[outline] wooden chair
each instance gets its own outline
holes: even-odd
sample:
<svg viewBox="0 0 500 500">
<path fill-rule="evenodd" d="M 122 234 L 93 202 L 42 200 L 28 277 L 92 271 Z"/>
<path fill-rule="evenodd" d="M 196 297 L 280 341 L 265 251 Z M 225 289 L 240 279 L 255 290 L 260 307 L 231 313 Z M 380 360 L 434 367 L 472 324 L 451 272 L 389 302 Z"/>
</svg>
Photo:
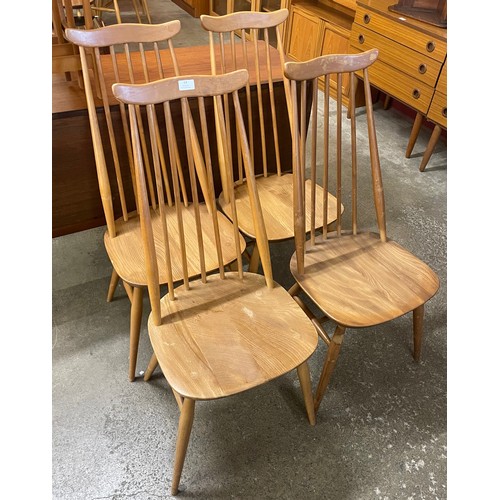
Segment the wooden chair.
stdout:
<svg viewBox="0 0 500 500">
<path fill-rule="evenodd" d="M 100 17 L 104 13 L 111 13 L 115 15 L 117 23 L 122 23 L 122 16 L 118 0 L 94 0 L 93 11 L 97 13 Z M 143 22 L 142 16 L 145 15 L 148 23 L 152 24 L 149 8 L 147 0 L 132 0 L 132 3 L 138 24 Z"/>
<path fill-rule="evenodd" d="M 137 201 L 137 188 L 134 181 L 132 143 L 128 126 L 125 105 L 114 98 L 111 87 L 114 82 L 142 83 L 180 74 L 172 39 L 180 30 L 180 22 L 177 20 L 158 25 L 140 24 L 116 24 L 93 30 L 66 29 L 66 38 L 79 47 L 98 179 L 101 198 L 107 229 L 104 236 L 104 243 L 113 268 L 113 272 L 108 292 L 108 302 L 112 297 L 120 277 L 131 302 L 129 379 L 134 381 L 143 306 L 143 291 L 147 285 L 146 262 L 143 255 L 139 218 L 136 211 Z M 242 236 L 240 251 L 226 243 L 234 238 L 232 225 L 228 219 L 219 212 L 218 219 L 223 240 L 222 263 L 226 265 L 234 261 L 245 250 L 245 242 Z M 183 165 L 186 159 L 176 155 L 175 162 L 185 203 L 182 209 L 186 220 L 196 214 L 191 202 L 189 179 L 184 179 L 187 170 Z M 186 271 L 189 276 L 198 276 L 202 271 L 197 258 L 191 258 L 182 268 L 179 248 L 172 258 L 179 264 L 174 268 L 172 280 L 180 281 Z M 214 244 L 206 243 L 204 250 L 204 265 L 207 272 L 220 266 L 220 257 Z M 200 205 L 202 228 L 207 227 L 209 240 L 213 241 L 211 225 L 212 216 L 206 205 Z M 95 68 L 87 64 L 87 51 L 95 59 Z M 187 243 L 196 245 L 195 233 L 189 233 Z M 166 217 L 177 217 L 173 207 L 166 211 Z M 166 173 L 168 159 L 162 152 L 162 164 Z M 159 41 L 166 41 L 168 48 L 159 50 L 158 45 Z M 142 119 L 140 119 L 141 140 L 145 141 Z M 164 258 L 165 249 L 158 248 L 159 259 Z M 160 281 L 167 284 L 167 275 L 161 272 Z M 146 156 L 144 160 L 147 168 L 151 168 L 150 158 Z M 172 204 L 172 193 L 167 190 L 168 201 Z M 155 224 L 161 225 L 161 220 L 155 217 Z M 150 186 L 153 190 L 153 179 L 149 176 Z M 152 195 L 152 209 L 157 203 Z M 96 97 L 98 89 L 103 101 Z M 197 247 L 190 253 L 196 255 Z M 118 152 L 127 151 L 126 155 Z"/>
<path fill-rule="evenodd" d="M 193 420 L 195 401 L 217 399 L 243 392 L 263 384 L 297 368 L 309 421 L 314 426 L 315 420 L 307 360 L 317 347 L 317 335 L 310 321 L 286 290 L 273 281 L 269 248 L 238 96 L 238 91 L 249 78 L 246 69 L 224 75 L 182 76 L 142 85 L 115 84 L 112 91 L 120 101 L 128 104 L 135 163 L 136 182 L 140 203 L 139 207 L 152 310 L 148 323 L 150 339 L 158 361 L 179 405 L 180 413 L 173 479 L 171 489 L 174 496 L 177 492 Z M 230 112 L 228 101 L 234 109 L 234 120 L 241 146 L 245 173 L 255 224 L 255 232 L 263 266 L 263 275 L 245 272 L 241 255 L 238 216 L 231 169 L 221 170 L 220 165 L 227 161 L 229 156 L 225 115 Z M 204 212 L 195 195 L 193 203 L 194 217 L 189 220 L 184 217 L 181 189 L 175 166 L 175 151 L 180 149 L 187 154 L 190 178 L 202 190 L 199 173 L 203 169 L 208 188 L 204 201 L 210 210 L 219 260 L 218 272 L 210 274 L 200 259 L 201 278 L 190 280 L 186 262 L 192 257 L 203 255 L 202 247 L 208 243 L 199 221 Z M 226 272 L 222 253 L 223 241 L 216 209 L 217 195 L 216 185 L 219 171 L 225 178 L 233 210 L 233 253 L 238 255 L 233 272 Z M 168 149 L 177 219 L 168 219 L 159 232 L 154 226 L 154 219 L 171 208 L 165 202 L 160 143 Z M 175 262 L 171 251 L 158 258 L 158 240 L 163 239 L 165 249 L 170 248 L 173 233 L 185 234 L 182 250 L 183 285 L 174 287 Z M 151 151 L 159 203 L 156 210 L 150 211 L 149 173 L 145 163 L 146 150 Z M 149 145 L 143 144 L 141 116 L 147 116 Z M 187 244 L 189 230 L 196 231 L 199 251 Z M 182 108 L 182 120 L 172 119 L 172 108 L 179 100 Z M 161 274 L 168 275 L 168 292 L 160 298 Z M 165 124 L 160 133 L 155 130 L 161 113 Z M 216 127 L 219 131 L 218 136 L 208 133 Z M 184 144 L 177 140 L 183 133 L 185 138 Z"/>
<path fill-rule="evenodd" d="M 368 73 L 368 67 L 377 59 L 378 50 L 374 49 L 360 54 L 344 55 L 327 55 L 302 63 L 286 62 L 285 74 L 291 81 L 293 113 L 295 244 L 296 250 L 291 259 L 290 268 L 296 282 L 289 291 L 308 313 L 328 348 L 315 396 L 315 411 L 317 412 L 333 371 L 342 343 L 346 329 L 370 327 L 386 322 L 413 311 L 414 358 L 418 361 L 420 357 L 423 332 L 424 305 L 439 289 L 439 278 L 424 262 L 387 236 L 385 204 Z M 317 175 L 328 181 L 339 202 L 350 199 L 350 203 L 346 203 L 350 213 L 343 216 L 338 212 L 334 231 L 328 232 L 326 214 L 321 234 L 310 231 L 310 237 L 306 240 L 305 199 L 305 179 L 310 169 L 313 178 Z M 322 98 L 318 92 L 318 79 L 324 77 L 327 90 L 332 79 L 337 79 L 339 90 L 342 74 L 348 73 L 352 89 L 358 83 L 356 72 L 363 78 L 366 101 L 366 114 L 355 113 L 354 102 L 350 103 L 350 123 L 343 122 L 341 98 L 338 94 L 335 121 L 330 125 L 330 100 Z M 306 88 L 309 84 L 313 86 L 313 99 L 309 130 L 307 130 Z M 302 291 L 327 318 L 316 318 L 299 295 Z M 323 327 L 323 319 L 332 320 L 337 325 L 331 339 Z M 369 151 L 358 150 L 357 146 L 364 141 Z M 324 118 L 323 123 L 318 120 L 318 109 Z M 357 138 L 362 129 L 365 139 Z M 371 189 L 374 205 L 369 202 Z M 362 115 L 367 118 L 358 125 Z M 366 207 L 366 213 L 357 208 Z"/>
<path fill-rule="evenodd" d="M 80 23 L 79 18 L 75 15 L 74 6 L 81 7 L 82 13 L 81 19 L 83 22 L 82 28 L 87 29 L 91 29 L 95 27 L 95 21 L 91 10 L 92 0 L 74 0 L 52 0 L 52 74 L 64 73 L 68 82 L 76 78 L 80 86 L 83 87 L 83 82 L 81 76 L 81 64 L 78 49 L 64 38 L 64 30 L 67 28 L 75 28 Z"/>
<path fill-rule="evenodd" d="M 288 126 L 279 130 L 277 116 L 281 114 L 289 114 L 290 98 L 289 82 L 284 79 L 282 70 L 285 59 L 282 41 L 282 27 L 288 16 L 288 9 L 269 12 L 258 12 L 250 11 L 233 13 L 222 16 L 200 15 L 201 26 L 209 32 L 212 73 L 218 74 L 237 69 L 236 54 L 242 51 L 245 57 L 237 59 L 245 61 L 245 68 L 255 67 L 257 76 L 256 93 L 246 86 L 244 98 L 251 152 L 255 165 L 259 195 L 261 200 L 269 241 L 276 242 L 293 238 L 293 216 L 291 163 L 283 163 L 282 158 L 287 151 L 290 158 L 291 140 L 289 120 L 285 120 Z M 257 249 L 253 232 L 252 214 L 245 184 L 244 174 L 241 164 L 241 154 L 232 155 L 230 163 L 238 174 L 236 178 L 236 197 L 241 208 L 239 221 L 240 229 L 249 239 L 249 248 Z M 334 222 L 337 212 L 336 198 L 328 194 L 327 199 L 330 222 Z M 231 218 L 232 212 L 228 197 L 224 190 L 219 201 L 223 211 Z M 257 271 L 259 263 L 259 252 L 251 252 L 250 271 Z M 281 63 L 279 72 L 273 74 L 271 60 L 278 56 Z M 283 84 L 285 100 L 277 101 L 275 88 Z M 317 186 L 317 199 L 324 200 L 321 189 Z M 320 228 L 322 221 L 318 216 L 315 226 Z"/>
</svg>

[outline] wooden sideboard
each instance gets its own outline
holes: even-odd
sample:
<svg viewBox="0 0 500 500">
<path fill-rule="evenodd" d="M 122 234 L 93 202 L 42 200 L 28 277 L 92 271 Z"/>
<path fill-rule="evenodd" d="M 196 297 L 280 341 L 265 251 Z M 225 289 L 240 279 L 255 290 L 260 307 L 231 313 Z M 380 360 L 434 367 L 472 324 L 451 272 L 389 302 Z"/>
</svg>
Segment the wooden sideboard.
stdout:
<svg viewBox="0 0 500 500">
<path fill-rule="evenodd" d="M 290 0 L 289 6 L 290 14 L 288 22 L 285 44 L 287 56 L 298 61 L 303 61 L 327 54 L 338 53 L 348 53 L 351 34 L 351 28 L 355 18 L 356 0 Z M 345 77 L 342 83 L 343 104 L 347 105 L 350 96 L 349 81 Z M 356 99 L 356 105 L 364 105 L 362 92 L 358 92 Z M 336 82 L 332 82 L 332 97 L 336 95 Z"/>
<path fill-rule="evenodd" d="M 379 57 L 370 70 L 370 82 L 375 87 L 413 109 L 417 112 L 416 122 L 411 135 L 407 151 L 411 151 L 423 119 L 427 119 L 446 128 L 446 83 L 447 30 L 391 11 L 387 8 L 395 4 L 394 0 L 358 0 L 356 13 L 351 32 L 349 51 L 355 53 L 374 48 L 379 48 Z M 434 145 L 439 137 L 440 128 L 433 133 Z"/>
<path fill-rule="evenodd" d="M 185 11 L 192 16 L 196 18 L 200 17 L 203 14 L 209 14 L 210 7 L 209 6 L 209 0 L 172 0 L 173 2 Z M 163 1 L 169 1 L 165 0 Z"/>
</svg>

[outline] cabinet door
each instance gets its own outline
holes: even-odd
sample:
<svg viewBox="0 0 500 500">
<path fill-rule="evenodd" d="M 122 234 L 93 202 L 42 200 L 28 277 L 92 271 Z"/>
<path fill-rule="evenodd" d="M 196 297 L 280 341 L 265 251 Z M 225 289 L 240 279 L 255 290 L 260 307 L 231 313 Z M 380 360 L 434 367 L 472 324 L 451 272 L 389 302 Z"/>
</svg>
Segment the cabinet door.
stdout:
<svg viewBox="0 0 500 500">
<path fill-rule="evenodd" d="M 256 10 L 256 6 L 252 0 L 232 0 L 233 6 L 233 12 L 246 11 Z"/>
<path fill-rule="evenodd" d="M 233 11 L 233 0 L 210 0 L 210 15 L 225 15 Z"/>
<path fill-rule="evenodd" d="M 322 22 L 319 18 L 312 16 L 300 9 L 296 8 L 292 8 L 290 27 L 290 34 L 287 53 L 290 57 L 296 60 L 301 61 L 307 60 L 317 56 L 317 41 L 319 37 Z"/>
<path fill-rule="evenodd" d="M 345 54 L 349 53 L 349 43 L 350 33 L 337 26 L 334 26 L 325 22 L 324 27 L 320 51 L 320 55 L 331 54 Z M 348 75 L 343 75 L 342 86 L 342 91 L 344 95 L 348 95 L 349 80 Z M 336 82 L 332 82 L 332 87 L 336 89 Z"/>
</svg>

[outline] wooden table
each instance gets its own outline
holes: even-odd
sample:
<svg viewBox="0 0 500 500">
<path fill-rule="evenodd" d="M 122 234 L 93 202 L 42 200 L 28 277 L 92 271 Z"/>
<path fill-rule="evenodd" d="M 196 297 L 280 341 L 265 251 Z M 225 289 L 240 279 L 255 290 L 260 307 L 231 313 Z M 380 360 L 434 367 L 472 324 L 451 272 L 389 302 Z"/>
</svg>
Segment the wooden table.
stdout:
<svg viewBox="0 0 500 500">
<path fill-rule="evenodd" d="M 53 74 L 52 110 L 53 114 L 52 137 L 53 144 L 52 151 L 52 220 L 54 237 L 104 225 L 105 223 L 98 187 L 96 170 L 86 103 L 83 89 L 79 87 L 77 81 L 66 81 L 63 75 Z M 291 141 L 283 83 L 277 76 L 281 74 L 281 64 L 277 51 L 272 53 L 272 64 L 274 80 L 274 88 L 278 109 L 278 128 L 280 132 L 281 156 L 283 164 L 291 165 Z M 176 49 L 177 60 L 182 74 L 210 74 L 209 46 L 184 47 Z M 108 166 L 112 165 L 110 146 L 104 142 L 105 153 Z M 173 69 L 165 66 L 165 76 L 174 76 Z M 255 75 L 250 71 L 250 83 L 255 91 Z M 273 144 L 271 133 L 266 139 L 266 144 Z M 119 120 L 118 106 L 114 106 L 117 120 Z M 260 145 L 258 139 L 256 157 L 260 154 Z M 180 108 L 172 111 L 180 117 Z M 110 102 L 116 102 L 114 96 L 110 95 Z M 258 123 L 258 118 L 255 114 L 253 123 Z M 270 109 L 266 121 L 270 123 Z M 268 78 L 264 71 L 262 78 Z M 272 160 L 269 169 L 273 170 Z M 274 146 L 267 146 L 272 151 Z M 170 60 L 166 55 L 165 60 Z"/>
</svg>

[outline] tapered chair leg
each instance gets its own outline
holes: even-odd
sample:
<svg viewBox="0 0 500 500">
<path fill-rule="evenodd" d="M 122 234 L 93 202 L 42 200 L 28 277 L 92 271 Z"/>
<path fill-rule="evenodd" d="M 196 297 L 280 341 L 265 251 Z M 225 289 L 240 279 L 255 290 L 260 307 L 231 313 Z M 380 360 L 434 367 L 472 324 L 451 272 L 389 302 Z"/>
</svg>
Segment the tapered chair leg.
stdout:
<svg viewBox="0 0 500 500">
<path fill-rule="evenodd" d="M 137 0 L 132 0 L 133 7 L 135 11 L 137 20 L 138 23 L 142 23 L 142 21 L 139 9 L 137 2 Z"/>
<path fill-rule="evenodd" d="M 113 267 L 113 269 L 112 274 L 110 280 L 107 296 L 107 302 L 111 302 L 113 298 L 119 279 L 119 275 L 117 273 Z"/>
<path fill-rule="evenodd" d="M 414 350 L 413 354 L 414 360 L 418 362 L 420 361 L 422 344 L 423 334 L 424 303 L 417 308 L 413 312 L 413 330 Z"/>
<path fill-rule="evenodd" d="M 130 324 L 130 336 L 129 359 L 129 380 L 134 382 L 137 359 L 137 356 L 141 325 L 143 304 L 143 288 L 139 287 L 134 287 L 133 289 Z"/>
<path fill-rule="evenodd" d="M 412 152 L 420 131 L 423 121 L 424 115 L 420 113 L 417 113 L 412 128 L 410 135 L 409 141 L 406 149 L 405 156 L 406 158 L 410 158 Z"/>
<path fill-rule="evenodd" d="M 328 348 L 327 354 L 320 377 L 316 392 L 314 404 L 315 413 L 317 413 L 321 402 L 325 393 L 335 366 L 340 351 L 344 336 L 345 331 L 345 327 L 337 325 L 337 326 Z"/>
<path fill-rule="evenodd" d="M 131 303 L 132 303 L 133 299 L 132 297 L 133 293 L 133 287 L 129 284 L 127 282 L 123 281 L 123 286 Z"/>
<path fill-rule="evenodd" d="M 149 24 L 152 24 L 152 21 L 147 0 L 141 0 L 141 4 L 143 8 L 143 10 L 145 14 Z"/>
<path fill-rule="evenodd" d="M 158 364 L 158 361 L 156 356 L 154 352 L 150 359 L 150 361 L 144 375 L 144 379 L 145 381 L 149 381 L 152 375 Z"/>
<path fill-rule="evenodd" d="M 193 422 L 194 414 L 195 401 L 192 399 L 185 398 L 183 402 L 181 412 L 177 437 L 175 457 L 173 478 L 171 492 L 172 496 L 177 494 L 188 445 Z"/>
<path fill-rule="evenodd" d="M 307 414 L 309 422 L 312 426 L 316 424 L 316 420 L 314 408 L 314 403 L 312 391 L 309 366 L 306 361 L 297 367 L 297 371 L 303 395 Z"/>
<path fill-rule="evenodd" d="M 257 273 L 260 261 L 260 257 L 257 244 L 254 244 L 249 265 L 248 271 L 253 273 Z"/>
</svg>

